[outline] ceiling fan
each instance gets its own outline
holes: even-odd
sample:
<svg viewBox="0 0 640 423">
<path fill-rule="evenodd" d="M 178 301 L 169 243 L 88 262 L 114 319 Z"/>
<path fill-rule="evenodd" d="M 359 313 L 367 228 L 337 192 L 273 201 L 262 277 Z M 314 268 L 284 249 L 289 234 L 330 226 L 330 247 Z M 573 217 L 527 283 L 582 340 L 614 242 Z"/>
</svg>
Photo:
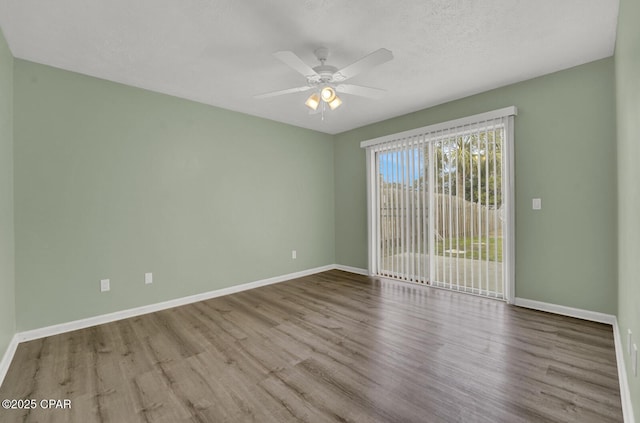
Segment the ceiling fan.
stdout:
<svg viewBox="0 0 640 423">
<path fill-rule="evenodd" d="M 308 85 L 257 95 L 253 97 L 259 99 L 312 90 L 313 92 L 304 103 L 313 111 L 317 111 L 319 107 L 323 113 L 326 105 L 333 111 L 343 103 L 337 93 L 344 93 L 369 98 L 380 98 L 386 91 L 382 89 L 343 83 L 345 81 L 376 66 L 393 59 L 392 51 L 382 48 L 377 50 L 349 65 L 341 69 L 325 64 L 329 54 L 327 47 L 320 47 L 313 52 L 321 64 L 312 68 L 308 65 L 294 53 L 290 51 L 280 51 L 272 54 L 278 59 L 305 77 Z"/>
</svg>

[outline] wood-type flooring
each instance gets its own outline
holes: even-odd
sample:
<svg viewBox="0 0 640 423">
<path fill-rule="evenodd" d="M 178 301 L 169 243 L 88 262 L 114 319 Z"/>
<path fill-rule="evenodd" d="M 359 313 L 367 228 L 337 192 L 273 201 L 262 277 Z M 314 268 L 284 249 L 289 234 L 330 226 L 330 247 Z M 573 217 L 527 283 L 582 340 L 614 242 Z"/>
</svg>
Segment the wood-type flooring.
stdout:
<svg viewBox="0 0 640 423">
<path fill-rule="evenodd" d="M 511 306 L 499 301 L 449 291 L 374 278 L 333 270 L 273 285 L 20 344 L 0 391 L 0 399 L 37 400 L 36 409 L 0 409 L 0 422 L 171 422 L 447 422 L 598 422 L 623 422 L 611 326 Z M 42 408 L 41 401 L 70 399 L 71 409 Z"/>
</svg>

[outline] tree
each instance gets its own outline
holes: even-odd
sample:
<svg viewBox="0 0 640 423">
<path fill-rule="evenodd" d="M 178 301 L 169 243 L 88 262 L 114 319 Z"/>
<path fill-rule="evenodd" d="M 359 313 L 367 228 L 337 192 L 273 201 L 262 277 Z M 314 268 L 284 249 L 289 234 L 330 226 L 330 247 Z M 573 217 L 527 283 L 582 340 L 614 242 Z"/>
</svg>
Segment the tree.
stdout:
<svg viewBox="0 0 640 423">
<path fill-rule="evenodd" d="M 450 189 L 451 193 L 468 201 L 485 205 L 493 205 L 500 207 L 502 200 L 502 129 L 490 131 L 484 131 L 454 137 L 441 144 L 440 148 L 443 152 L 443 156 L 446 161 L 442 168 L 442 172 L 454 175 Z"/>
</svg>

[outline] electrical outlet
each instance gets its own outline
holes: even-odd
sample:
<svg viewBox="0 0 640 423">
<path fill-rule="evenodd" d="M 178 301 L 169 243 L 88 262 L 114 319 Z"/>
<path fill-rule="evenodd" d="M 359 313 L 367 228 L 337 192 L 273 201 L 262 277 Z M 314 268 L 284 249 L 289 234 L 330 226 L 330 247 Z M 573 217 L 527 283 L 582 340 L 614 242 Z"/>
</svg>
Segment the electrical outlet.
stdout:
<svg viewBox="0 0 640 423">
<path fill-rule="evenodd" d="M 627 350 L 629 355 L 631 355 L 632 351 L 632 333 L 631 329 L 628 329 L 627 346 Z"/>
<path fill-rule="evenodd" d="M 292 259 L 296 259 L 297 257 L 297 252 L 296 250 L 292 250 Z"/>
<path fill-rule="evenodd" d="M 632 371 L 635 377 L 637 377 L 638 373 L 638 352 L 637 345 L 633 343 L 633 348 L 631 360 L 632 364 Z"/>
<path fill-rule="evenodd" d="M 101 292 L 102 292 L 110 291 L 110 280 L 108 279 L 104 279 L 100 280 L 100 288 Z"/>
<path fill-rule="evenodd" d="M 153 277 L 152 273 L 145 273 L 144 280 L 145 278 L 145 284 L 152 284 L 153 282 Z"/>
</svg>

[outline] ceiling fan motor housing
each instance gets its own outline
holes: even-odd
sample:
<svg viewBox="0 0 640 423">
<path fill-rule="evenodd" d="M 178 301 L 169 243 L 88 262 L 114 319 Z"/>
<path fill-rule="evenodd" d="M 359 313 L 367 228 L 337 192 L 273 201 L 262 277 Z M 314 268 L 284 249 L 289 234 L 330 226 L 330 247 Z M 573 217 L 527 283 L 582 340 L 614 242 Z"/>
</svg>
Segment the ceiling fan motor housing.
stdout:
<svg viewBox="0 0 640 423">
<path fill-rule="evenodd" d="M 317 72 L 318 75 L 320 75 L 319 83 L 329 83 L 333 81 L 333 76 L 338 71 L 336 67 L 330 65 L 326 65 L 322 64 L 314 67 L 313 70 Z"/>
<path fill-rule="evenodd" d="M 328 48 L 324 47 L 319 47 L 314 51 L 315 57 L 319 60 L 321 64 L 312 68 L 320 76 L 319 80 L 316 78 L 309 79 L 310 84 L 314 85 L 323 84 L 328 84 L 332 82 L 342 81 L 339 77 L 338 69 L 334 66 L 324 64 L 328 58 L 329 54 Z"/>
</svg>

